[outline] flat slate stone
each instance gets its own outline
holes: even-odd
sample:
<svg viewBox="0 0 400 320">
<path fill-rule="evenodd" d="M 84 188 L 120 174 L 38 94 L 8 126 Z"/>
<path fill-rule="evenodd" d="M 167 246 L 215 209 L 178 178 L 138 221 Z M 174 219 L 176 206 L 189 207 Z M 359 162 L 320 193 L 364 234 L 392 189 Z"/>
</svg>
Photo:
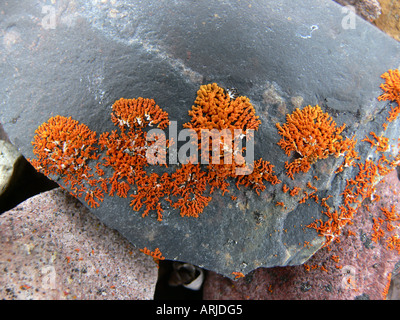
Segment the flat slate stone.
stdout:
<svg viewBox="0 0 400 320">
<path fill-rule="evenodd" d="M 377 101 L 382 72 L 399 67 L 400 45 L 372 25 L 357 17 L 353 28 L 346 28 L 349 15 L 337 4 L 329 0 L 221 1 L 194 2 L 190 1 L 58 1 L 52 6 L 35 0 L 1 3 L 0 8 L 1 49 L 0 58 L 2 74 L 0 81 L 0 121 L 12 142 L 26 158 L 33 158 L 31 141 L 38 126 L 54 115 L 70 116 L 99 133 L 114 130 L 110 118 L 111 106 L 118 98 L 153 98 L 180 126 L 191 119 L 188 114 L 200 85 L 215 82 L 224 87 L 235 87 L 241 95 L 248 96 L 262 122 L 255 139 L 255 160 L 260 157 L 271 162 L 282 183 L 294 184 L 285 174 L 284 162 L 288 159 L 277 143 L 280 139 L 275 122 L 285 123 L 285 115 L 298 107 L 318 104 L 333 117 L 338 125 L 347 124 L 344 135 L 362 140 L 370 131 L 381 132 L 389 103 Z M 129 199 L 107 196 L 99 208 L 90 210 L 105 223 L 118 231 L 139 248 L 159 248 L 166 259 L 185 261 L 233 277 L 232 272 L 248 273 L 258 267 L 295 265 L 303 263 L 322 245 L 324 238 L 305 226 L 321 216 L 321 206 L 313 202 L 299 205 L 298 200 L 281 193 L 282 185 L 269 186 L 259 197 L 253 190 L 243 188 L 239 192 L 231 182 L 231 194 L 237 195 L 237 201 L 217 193 L 199 218 L 182 218 L 176 210 L 165 210 L 163 220 L 159 223 L 154 215 L 143 218 L 129 206 Z M 302 188 L 316 174 L 321 179 L 313 182 L 320 198 L 330 194 L 334 195 L 333 205 L 338 207 L 342 200 L 340 195 L 348 178 L 354 178 L 358 168 L 349 168 L 340 174 L 333 173 L 344 159 L 331 157 L 316 163 L 308 173 L 296 175 L 295 183 Z M 360 161 L 376 156 L 368 143 L 358 144 Z M 397 141 L 399 134 L 398 121 L 390 124 L 384 135 Z M 277 201 L 284 201 L 287 209 L 275 206 Z M 314 246 L 303 246 L 304 241 L 309 241 Z"/>
</svg>

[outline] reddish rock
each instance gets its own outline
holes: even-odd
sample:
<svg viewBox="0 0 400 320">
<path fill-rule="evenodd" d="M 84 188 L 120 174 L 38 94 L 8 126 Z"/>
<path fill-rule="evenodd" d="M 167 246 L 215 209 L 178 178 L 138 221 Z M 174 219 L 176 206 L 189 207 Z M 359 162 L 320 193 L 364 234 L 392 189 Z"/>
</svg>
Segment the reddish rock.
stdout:
<svg viewBox="0 0 400 320">
<path fill-rule="evenodd" d="M 336 0 L 334 1 L 344 6 L 353 6 L 357 14 L 369 21 L 372 21 L 376 19 L 380 16 L 381 12 L 381 6 L 378 0 Z"/>
<path fill-rule="evenodd" d="M 6 212 L 0 216 L 0 299 L 81 299 L 85 300 L 102 299 L 153 299 L 158 270 L 152 258 L 145 255 L 135 248 L 117 232 L 108 228 L 76 200 L 67 193 L 58 188 L 36 196 L 27 200 L 14 209 Z"/>
<path fill-rule="evenodd" d="M 271 299 L 292 300 L 303 299 L 340 299 L 344 300 L 355 299 L 365 299 L 380 300 L 385 298 L 390 299 L 400 299 L 399 293 L 398 268 L 400 260 L 399 251 L 388 249 L 386 241 L 388 237 L 400 232 L 396 229 L 390 232 L 386 230 L 386 221 L 382 226 L 385 234 L 377 244 L 370 239 L 373 233 L 373 217 L 385 219 L 381 207 L 390 209 L 394 204 L 396 212 L 400 215 L 400 182 L 395 169 L 376 186 L 375 198 L 365 200 L 356 214 L 352 225 L 347 225 L 340 239 L 340 243 L 333 243 L 329 247 L 321 249 L 304 265 L 289 267 L 260 268 L 252 272 L 245 277 L 234 281 L 209 271 L 204 286 L 203 298 L 207 300 L 228 299 Z M 391 275 L 392 283 L 389 288 L 389 279 Z M 389 294 L 385 295 L 385 290 L 389 290 Z M 399 224 L 398 220 L 393 225 Z"/>
<path fill-rule="evenodd" d="M 0 140 L 2 140 L 10 143 L 9 139 L 6 133 L 3 128 L 2 124 L 0 122 Z"/>
</svg>

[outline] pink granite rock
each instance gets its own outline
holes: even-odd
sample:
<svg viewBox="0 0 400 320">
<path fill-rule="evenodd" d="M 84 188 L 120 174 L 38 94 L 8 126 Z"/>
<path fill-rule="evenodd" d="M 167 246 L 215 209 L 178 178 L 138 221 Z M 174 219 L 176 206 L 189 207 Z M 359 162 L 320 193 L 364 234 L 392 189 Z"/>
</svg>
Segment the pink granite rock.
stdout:
<svg viewBox="0 0 400 320">
<path fill-rule="evenodd" d="M 158 270 L 152 258 L 141 253 L 115 231 L 108 228 L 75 199 L 59 188 L 30 198 L 17 207 L 0 215 L 0 299 L 153 299 Z"/>
<path fill-rule="evenodd" d="M 230 299 L 279 299 L 283 300 L 312 299 L 340 299 L 344 300 L 355 299 L 365 299 L 380 300 L 385 298 L 390 299 L 400 299 L 398 278 L 400 262 L 400 252 L 388 249 L 386 241 L 388 237 L 399 233 L 398 229 L 390 232 L 386 228 L 386 221 L 382 226 L 385 234 L 377 244 L 370 239 L 373 232 L 373 218 L 385 218 L 380 208 L 385 207 L 389 209 L 394 205 L 400 215 L 400 182 L 395 169 L 381 182 L 376 187 L 375 200 L 366 199 L 356 214 L 352 225 L 348 225 L 340 238 L 340 243 L 333 243 L 328 248 L 320 249 L 305 265 L 289 267 L 259 268 L 245 277 L 234 281 L 213 272 L 209 272 L 204 285 L 203 297 L 207 300 Z M 391 275 L 392 281 L 389 289 L 389 275 Z"/>
</svg>

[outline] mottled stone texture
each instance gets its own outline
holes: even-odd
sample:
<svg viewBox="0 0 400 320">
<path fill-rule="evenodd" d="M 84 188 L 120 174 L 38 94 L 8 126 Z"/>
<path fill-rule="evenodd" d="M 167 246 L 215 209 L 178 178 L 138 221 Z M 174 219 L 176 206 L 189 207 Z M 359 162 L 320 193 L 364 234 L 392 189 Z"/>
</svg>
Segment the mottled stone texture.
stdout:
<svg viewBox="0 0 400 320">
<path fill-rule="evenodd" d="M 59 188 L 28 199 L 15 208 L 0 215 L 0 299 L 20 299 L 49 300 L 78 299 L 87 300 L 108 299 L 121 299 L 144 300 L 153 299 L 157 278 L 157 266 L 151 257 L 145 255 L 123 238 L 115 231 L 108 228 L 76 200 Z"/>
<path fill-rule="evenodd" d="M 314 175 L 321 179 L 314 183 L 320 199 L 330 194 L 334 195 L 332 207 L 338 208 L 346 179 L 354 178 L 358 168 L 349 168 L 340 174 L 334 174 L 343 158 L 329 158 L 319 162 L 306 174 L 299 174 L 294 181 L 286 176 L 284 165 L 288 158 L 277 144 L 280 138 L 274 123 L 285 122 L 285 116 L 297 107 L 319 104 L 340 125 L 348 123 L 343 135 L 361 140 L 371 131 L 381 134 L 389 105 L 376 99 L 380 94 L 380 75 L 389 69 L 398 67 L 400 56 L 399 44 L 358 16 L 354 28 L 344 28 L 342 7 L 331 0 L 227 1 L 130 1 L 126 0 L 104 1 L 57 1 L 53 3 L 37 0 L 0 2 L 0 47 L 0 120 L 11 141 L 26 158 L 33 157 L 31 142 L 36 128 L 54 115 L 71 116 L 99 133 L 115 129 L 110 120 L 110 107 L 118 98 L 154 98 L 157 104 L 169 113 L 170 119 L 178 121 L 178 128 L 190 119 L 188 114 L 200 85 L 215 82 L 224 87 L 235 87 L 241 95 L 248 96 L 262 122 L 255 138 L 255 159 L 262 158 L 271 162 L 279 178 L 291 187 L 297 186 L 304 189 Z M 299 198 L 282 194 L 282 184 L 270 186 L 259 196 L 250 189 L 242 188 L 239 192 L 233 185 L 230 190 L 237 200 L 215 193 L 212 200 L 198 219 L 184 217 L 164 203 L 164 221 L 158 222 L 154 213 L 145 218 L 129 207 L 130 198 L 106 197 L 100 207 L 91 211 L 104 223 L 117 230 L 137 247 L 159 248 L 166 259 L 184 261 L 232 277 L 232 272 L 248 273 L 257 268 L 301 264 L 320 248 L 323 239 L 305 226 L 321 217 L 321 207 L 313 203 L 300 205 Z M 357 145 L 361 163 L 370 155 L 374 161 L 378 158 L 371 150 L 368 142 Z M 400 127 L 398 121 L 391 124 L 385 134 L 389 139 L 398 139 Z M 281 201 L 285 203 L 285 209 L 275 204 Z M 304 241 L 309 241 L 313 246 L 303 247 Z M 58 177 L 51 178 L 62 185 Z"/>
<path fill-rule="evenodd" d="M 366 200 L 355 216 L 353 225 L 347 227 L 340 241 L 320 250 L 309 260 L 304 265 L 289 267 L 260 268 L 250 273 L 244 278 L 234 281 L 212 272 L 208 273 L 204 286 L 203 298 L 207 300 L 232 299 L 300 300 L 335 299 L 362 299 L 381 300 L 385 298 L 383 293 L 388 283 L 388 275 L 392 273 L 392 285 L 386 298 L 396 300 L 400 299 L 397 280 L 399 272 L 400 256 L 395 250 L 387 250 L 385 241 L 386 236 L 378 243 L 371 241 L 372 227 L 372 217 L 382 217 L 381 208 L 395 206 L 398 213 L 400 206 L 400 182 L 395 169 L 376 187 L 376 195 L 381 197 L 379 201 Z M 356 235 L 349 235 L 347 231 L 352 231 Z M 323 265 L 327 271 L 320 270 Z"/>
</svg>

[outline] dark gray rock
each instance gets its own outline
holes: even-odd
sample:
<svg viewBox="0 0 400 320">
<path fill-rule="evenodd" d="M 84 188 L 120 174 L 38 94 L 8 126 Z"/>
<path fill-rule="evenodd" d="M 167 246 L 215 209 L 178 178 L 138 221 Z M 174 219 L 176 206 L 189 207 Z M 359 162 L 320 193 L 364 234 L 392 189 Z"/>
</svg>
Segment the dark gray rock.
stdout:
<svg viewBox="0 0 400 320">
<path fill-rule="evenodd" d="M 2 74 L 0 81 L 0 120 L 10 139 L 27 158 L 33 157 L 31 142 L 36 128 L 54 115 L 71 116 L 99 133 L 115 129 L 110 120 L 110 106 L 119 98 L 151 97 L 180 125 L 190 120 L 187 111 L 191 108 L 200 84 L 215 82 L 224 87 L 233 87 L 250 98 L 262 123 L 256 135 L 255 158 L 261 157 L 271 162 L 283 183 L 293 183 L 285 174 L 284 162 L 288 159 L 277 144 L 280 138 L 274 123 L 285 123 L 285 114 L 292 112 L 297 105 L 318 104 L 333 117 L 338 124 L 348 123 L 344 135 L 350 137 L 355 134 L 359 141 L 372 130 L 380 133 L 386 114 L 387 103 L 377 101 L 381 73 L 397 67 L 400 56 L 400 45 L 364 20 L 355 17 L 355 28 L 345 28 L 342 22 L 345 16 L 338 4 L 327 0 L 238 2 L 224 1 L 195 2 L 191 1 L 77 1 L 60 1 L 50 6 L 42 1 L 15 1 L 2 4 L 0 10 L 1 45 L 0 58 Z M 248 272 L 260 266 L 294 265 L 304 263 L 321 245 L 323 240 L 314 230 L 303 228 L 321 215 L 321 207 L 314 204 L 298 205 L 298 200 L 281 193 L 282 184 L 275 186 L 269 185 L 260 197 L 252 190 L 230 188 L 239 200 L 234 201 L 217 193 L 199 218 L 181 218 L 175 210 L 164 211 L 164 221 L 158 222 L 154 216 L 143 217 L 129 207 L 129 199 L 107 197 L 98 209 L 91 209 L 103 222 L 116 229 L 137 247 L 158 248 L 167 259 L 189 262 L 228 276 L 234 271 Z M 358 173 L 355 167 L 337 175 L 333 173 L 344 159 L 329 158 L 319 162 L 307 173 L 296 176 L 296 184 L 303 187 L 316 174 L 322 179 L 314 182 L 320 196 L 335 195 L 334 206 L 340 206 L 345 180 Z M 367 142 L 357 147 L 363 162 L 372 152 Z M 384 134 L 397 140 L 399 124 L 395 121 Z M 281 199 L 289 209 L 274 206 Z M 312 242 L 313 247 L 303 247 L 304 241 Z"/>
</svg>

